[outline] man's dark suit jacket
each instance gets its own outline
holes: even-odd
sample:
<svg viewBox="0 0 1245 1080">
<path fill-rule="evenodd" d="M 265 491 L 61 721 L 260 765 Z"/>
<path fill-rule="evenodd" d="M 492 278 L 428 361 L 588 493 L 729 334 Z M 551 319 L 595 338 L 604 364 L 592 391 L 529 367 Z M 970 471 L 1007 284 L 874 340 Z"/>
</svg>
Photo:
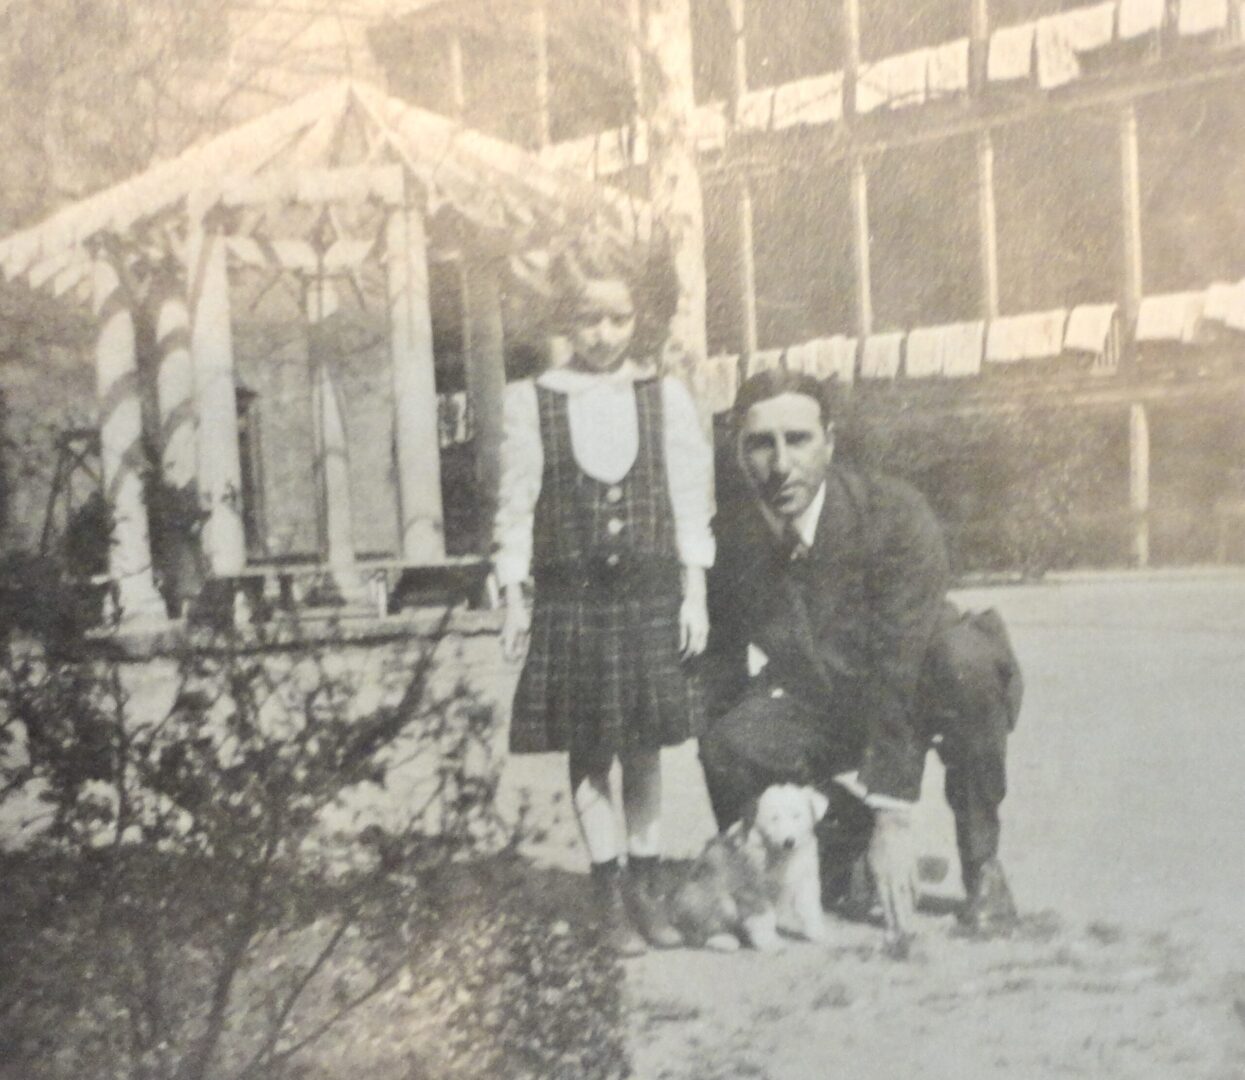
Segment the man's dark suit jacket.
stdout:
<svg viewBox="0 0 1245 1080">
<path fill-rule="evenodd" d="M 753 499 L 722 512 L 715 524 L 719 557 L 710 577 L 711 638 L 706 663 L 712 717 L 722 716 L 749 688 L 746 656 L 749 643 L 761 649 L 769 660 L 757 692 L 770 693 L 779 687 L 823 715 L 836 771 L 860 768 L 860 779 L 870 792 L 912 800 L 919 796 L 927 738 L 916 690 L 930 641 L 945 613 L 949 566 L 941 530 L 925 499 L 911 486 L 894 479 L 861 474 L 836 465 L 828 472 L 825 498 L 812 548 L 793 557 Z"/>
</svg>

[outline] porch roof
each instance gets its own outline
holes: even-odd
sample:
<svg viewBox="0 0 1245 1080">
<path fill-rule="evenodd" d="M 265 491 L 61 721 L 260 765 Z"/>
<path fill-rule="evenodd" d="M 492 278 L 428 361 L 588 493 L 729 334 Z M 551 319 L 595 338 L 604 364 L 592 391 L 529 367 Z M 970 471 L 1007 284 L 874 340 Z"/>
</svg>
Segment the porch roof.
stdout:
<svg viewBox="0 0 1245 1080">
<path fill-rule="evenodd" d="M 60 210 L 42 222 L 0 240 L 0 273 L 10 281 L 25 279 L 35 287 L 54 280 L 102 236 L 123 234 L 180 214 L 194 218 L 228 199 L 239 184 L 272 177 L 277 192 L 282 178 L 296 178 L 300 172 L 380 165 L 398 165 L 429 215 L 449 206 L 473 228 L 492 237 L 512 252 L 544 247 L 552 238 L 591 228 L 624 248 L 642 240 L 648 228 L 647 206 L 629 195 L 550 169 L 525 150 L 396 99 L 373 85 L 344 79 L 199 144 L 134 176 Z M 342 160 L 342 133 L 347 123 L 356 123 L 368 147 L 363 161 Z"/>
</svg>

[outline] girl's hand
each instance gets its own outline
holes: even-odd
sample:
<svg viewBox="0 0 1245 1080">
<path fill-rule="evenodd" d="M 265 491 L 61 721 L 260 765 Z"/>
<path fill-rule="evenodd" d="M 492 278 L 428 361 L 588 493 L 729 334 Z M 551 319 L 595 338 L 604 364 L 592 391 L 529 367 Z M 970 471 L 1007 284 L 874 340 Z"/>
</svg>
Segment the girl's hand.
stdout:
<svg viewBox="0 0 1245 1080">
<path fill-rule="evenodd" d="M 707 608 L 704 569 L 697 567 L 684 567 L 684 596 L 679 615 L 680 639 L 680 652 L 683 659 L 689 659 L 703 653 L 707 645 L 709 622 Z"/>
<path fill-rule="evenodd" d="M 507 586 L 506 592 L 505 613 L 500 637 L 502 653 L 505 660 L 513 663 L 522 659 L 528 646 L 531 619 L 519 587 Z"/>
</svg>

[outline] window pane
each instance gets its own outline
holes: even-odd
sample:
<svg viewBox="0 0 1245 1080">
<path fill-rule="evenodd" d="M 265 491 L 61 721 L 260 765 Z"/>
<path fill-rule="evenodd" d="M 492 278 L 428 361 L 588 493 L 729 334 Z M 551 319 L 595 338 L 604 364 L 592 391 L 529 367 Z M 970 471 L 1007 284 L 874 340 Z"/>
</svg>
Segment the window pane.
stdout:
<svg viewBox="0 0 1245 1080">
<path fill-rule="evenodd" d="M 1238 79 L 1207 90 L 1186 91 L 1149 99 L 1139 109 L 1139 127 L 1144 283 L 1147 292 L 1165 292 L 1206 285 L 1219 279 L 1236 280 L 1245 275 L 1245 207 L 1227 193 L 1240 191 L 1245 178 L 1245 126 L 1241 122 L 1240 103 L 1245 84 Z"/>
<path fill-rule="evenodd" d="M 628 122 L 633 112 L 634 99 L 627 59 L 632 33 L 627 20 L 626 5 L 605 0 L 551 0 L 549 7 L 550 122 L 552 138 L 556 141 L 594 133 Z"/>
<path fill-rule="evenodd" d="M 842 45 L 840 0 L 745 0 L 745 27 L 749 86 L 754 87 L 769 86 L 839 69 L 843 66 L 844 49 Z"/>
<path fill-rule="evenodd" d="M 877 329 L 900 329 L 974 318 L 980 310 L 980 279 L 977 225 L 976 170 L 973 139 L 969 137 L 889 151 L 869 166 L 869 196 L 873 300 Z"/>
<path fill-rule="evenodd" d="M 1113 114 L 1082 112 L 1011 126 L 996 133 L 995 166 L 1001 309 L 1013 313 L 1115 298 L 1119 290 L 1122 238 L 1117 120 Z"/>
<path fill-rule="evenodd" d="M 754 229 L 757 283 L 758 333 L 760 347 L 784 346 L 834 332 L 853 332 L 854 291 L 851 246 L 851 222 L 848 180 L 843 164 L 820 162 L 817 155 L 794 141 L 772 157 L 780 166 L 773 172 L 754 179 Z"/>
<path fill-rule="evenodd" d="M 861 52 L 864 59 L 873 60 L 942 42 L 969 34 L 970 8 L 967 0 L 861 0 Z"/>
</svg>

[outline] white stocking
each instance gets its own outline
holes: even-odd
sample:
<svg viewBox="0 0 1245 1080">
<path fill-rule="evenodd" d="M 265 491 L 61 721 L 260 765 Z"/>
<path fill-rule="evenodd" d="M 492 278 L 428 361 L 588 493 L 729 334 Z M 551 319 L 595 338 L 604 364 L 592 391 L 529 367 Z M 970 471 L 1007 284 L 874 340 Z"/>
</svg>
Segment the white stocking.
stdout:
<svg viewBox="0 0 1245 1080">
<path fill-rule="evenodd" d="M 629 855 L 654 858 L 660 854 L 661 846 L 660 820 L 662 797 L 660 751 L 655 749 L 630 752 L 622 761 L 622 789 Z"/>
<path fill-rule="evenodd" d="M 615 813 L 610 796 L 609 774 L 605 773 L 600 775 L 590 774 L 583 779 L 573 794 L 573 804 L 590 861 L 595 864 L 618 858 L 617 829 Z"/>
</svg>

